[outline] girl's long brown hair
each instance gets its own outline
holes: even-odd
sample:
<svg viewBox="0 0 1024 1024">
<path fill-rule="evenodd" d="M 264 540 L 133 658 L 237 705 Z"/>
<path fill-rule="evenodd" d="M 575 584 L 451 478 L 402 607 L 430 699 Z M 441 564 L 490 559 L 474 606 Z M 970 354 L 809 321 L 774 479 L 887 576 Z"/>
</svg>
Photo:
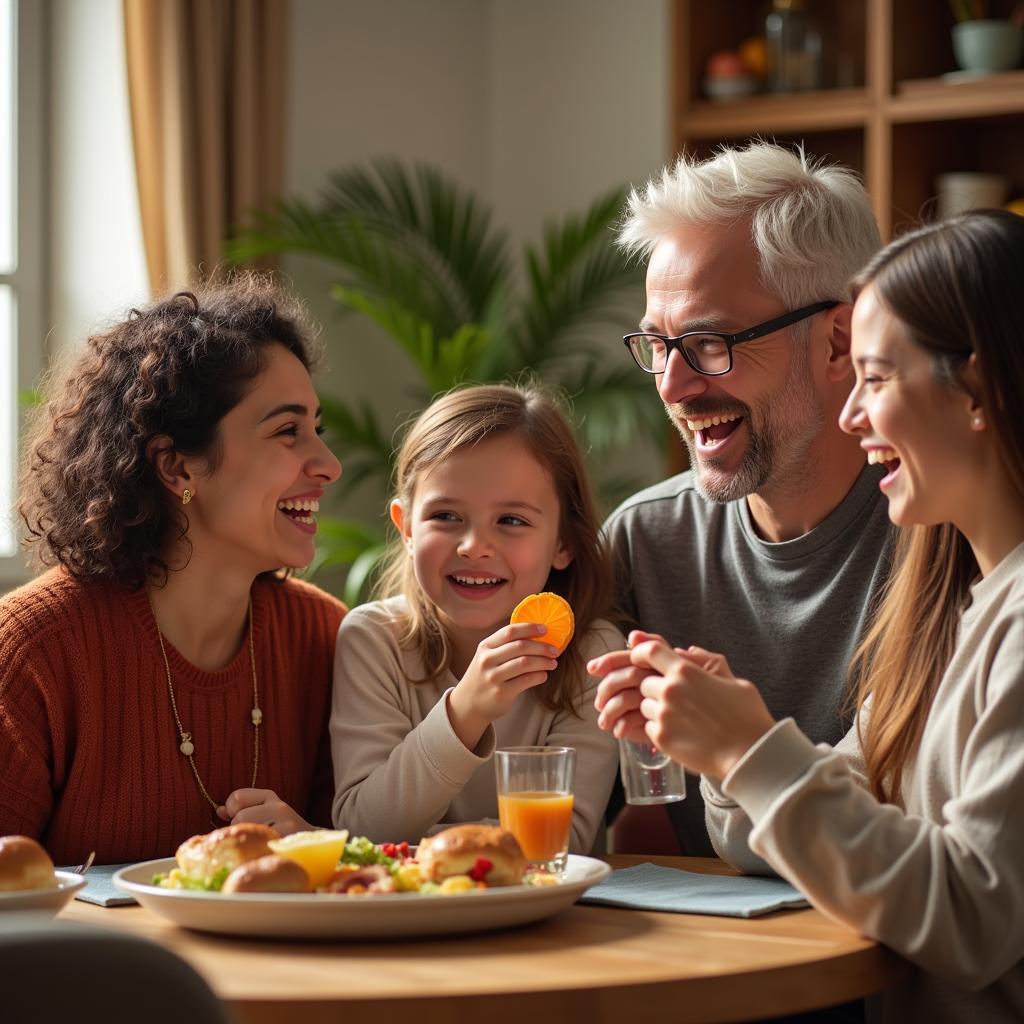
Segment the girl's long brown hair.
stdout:
<svg viewBox="0 0 1024 1024">
<path fill-rule="evenodd" d="M 600 525 L 581 450 L 571 426 L 554 399 L 536 385 L 514 386 L 490 385 L 466 387 L 449 392 L 429 406 L 413 424 L 402 444 L 396 470 L 395 493 L 410 515 L 417 483 L 422 473 L 454 454 L 490 438 L 510 433 L 521 441 L 550 476 L 560 503 L 559 537 L 574 555 L 566 569 L 552 570 L 544 589 L 560 594 L 573 607 L 577 632 L 545 684 L 531 690 L 544 707 L 578 714 L 576 707 L 584 686 L 585 672 L 578 642 L 598 618 L 607 613 L 610 603 L 610 568 L 600 535 Z M 412 562 L 400 537 L 393 544 L 376 590 L 377 597 L 404 594 L 409 608 L 400 625 L 402 646 L 421 651 L 427 675 L 417 682 L 436 682 L 450 665 L 451 649 L 436 609 L 417 583 Z"/>
<path fill-rule="evenodd" d="M 996 439 L 1007 474 L 1024 500 L 1024 433 L 1018 419 L 1024 403 L 1024 317 L 1019 294 L 1024 275 L 1024 219 L 1005 211 L 976 211 L 905 235 L 881 251 L 854 280 L 857 293 L 871 284 L 880 303 L 902 323 L 913 341 L 931 355 L 936 376 L 949 387 L 962 388 L 960 371 L 973 353 L 976 357 L 986 423 Z M 897 543 L 894 568 L 873 623 L 856 653 L 850 671 L 858 713 L 871 697 L 867 716 L 858 716 L 858 727 L 871 793 L 884 802 L 902 804 L 901 780 L 908 761 L 915 755 L 938 684 L 953 654 L 960 617 L 979 566 L 966 539 L 951 523 L 903 529 Z"/>
</svg>

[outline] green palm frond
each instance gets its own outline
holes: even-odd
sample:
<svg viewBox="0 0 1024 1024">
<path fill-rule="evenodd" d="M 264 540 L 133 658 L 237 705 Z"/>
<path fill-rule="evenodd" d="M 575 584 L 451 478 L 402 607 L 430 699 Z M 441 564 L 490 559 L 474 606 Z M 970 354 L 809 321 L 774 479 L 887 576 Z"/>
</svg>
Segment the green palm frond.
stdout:
<svg viewBox="0 0 1024 1024">
<path fill-rule="evenodd" d="M 446 179 L 433 168 L 417 164 L 410 173 L 397 159 L 375 160 L 370 169 L 354 167 L 333 174 L 323 196 L 324 211 L 334 217 L 355 217 L 369 228 L 388 238 L 393 246 L 406 248 L 414 259 L 433 272 L 439 289 L 444 293 L 457 323 L 480 320 L 493 294 L 510 273 L 507 233 L 491 228 L 491 212 L 481 208 L 473 196 Z M 440 332 L 449 335 L 453 329 Z"/>
<path fill-rule="evenodd" d="M 385 543 L 381 532 L 354 521 L 338 519 L 320 515 L 318 523 L 317 550 L 313 561 L 303 574 L 310 578 L 322 569 L 337 566 L 351 565 L 366 551 Z"/>
<path fill-rule="evenodd" d="M 623 193 L 617 190 L 597 200 L 581 218 L 570 217 L 560 224 L 546 227 L 540 249 L 529 248 L 526 253 L 528 289 L 514 334 L 514 355 L 525 365 L 537 368 L 553 360 L 569 358 L 588 348 L 595 331 L 615 325 L 617 332 L 642 299 L 643 270 L 627 261 L 615 248 L 611 229 L 623 202 Z"/>
<path fill-rule="evenodd" d="M 574 376 L 570 393 L 575 421 L 583 443 L 595 455 L 602 455 L 611 449 L 634 443 L 663 443 L 665 432 L 665 411 L 651 377 L 638 371 L 631 361 L 609 367 L 607 358 L 595 356 L 585 362 Z"/>
<path fill-rule="evenodd" d="M 247 227 L 225 242 L 223 249 L 225 259 L 230 263 L 241 264 L 255 261 L 268 254 L 298 253 L 322 258 L 343 267 L 359 262 L 356 251 L 356 244 L 343 222 L 338 218 L 324 216 L 322 212 L 303 199 L 277 200 L 266 209 L 253 212 Z"/>
<path fill-rule="evenodd" d="M 389 549 L 387 541 L 380 541 L 365 548 L 352 562 L 347 575 L 342 599 L 352 608 L 367 600 L 376 575 Z"/>
<path fill-rule="evenodd" d="M 390 440 L 382 431 L 375 413 L 366 401 L 349 404 L 321 396 L 321 420 L 329 446 L 340 453 L 343 463 L 342 485 L 350 491 L 365 479 L 377 477 L 385 481 L 389 477 L 393 448 Z"/>
</svg>

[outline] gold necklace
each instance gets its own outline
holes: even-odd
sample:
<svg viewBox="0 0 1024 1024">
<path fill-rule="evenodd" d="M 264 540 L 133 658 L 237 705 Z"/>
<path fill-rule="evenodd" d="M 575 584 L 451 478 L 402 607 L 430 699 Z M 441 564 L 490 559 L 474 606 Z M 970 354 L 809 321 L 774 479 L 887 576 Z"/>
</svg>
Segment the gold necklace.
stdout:
<svg viewBox="0 0 1024 1024">
<path fill-rule="evenodd" d="M 150 595 L 147 589 L 147 596 L 156 627 L 158 640 L 165 667 L 167 684 L 173 713 L 180 737 L 179 749 L 188 759 L 199 788 L 204 798 L 216 812 L 220 805 L 212 799 L 201 779 L 194 760 L 194 746 L 191 733 L 184 730 L 177 708 L 169 664 L 164 643 Z M 257 679 L 254 654 L 252 601 L 250 596 L 248 605 L 249 635 L 248 642 L 253 685 L 253 705 L 250 716 L 254 731 L 254 753 L 252 779 L 249 787 L 254 788 L 257 776 L 259 755 L 259 728 L 262 722 L 262 712 L 259 705 Z"/>
</svg>

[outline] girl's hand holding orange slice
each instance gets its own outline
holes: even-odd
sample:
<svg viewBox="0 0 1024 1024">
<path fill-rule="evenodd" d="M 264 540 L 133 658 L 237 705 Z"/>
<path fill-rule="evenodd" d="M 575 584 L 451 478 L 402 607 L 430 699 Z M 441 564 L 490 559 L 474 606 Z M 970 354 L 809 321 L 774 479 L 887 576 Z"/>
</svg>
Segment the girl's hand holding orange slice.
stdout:
<svg viewBox="0 0 1024 1024">
<path fill-rule="evenodd" d="M 558 648 L 558 654 L 562 653 L 568 645 L 573 635 L 575 625 L 573 612 L 568 602 L 558 594 L 547 592 L 526 596 L 514 609 L 509 623 L 532 623 L 546 626 L 546 632 L 537 638 Z"/>
</svg>

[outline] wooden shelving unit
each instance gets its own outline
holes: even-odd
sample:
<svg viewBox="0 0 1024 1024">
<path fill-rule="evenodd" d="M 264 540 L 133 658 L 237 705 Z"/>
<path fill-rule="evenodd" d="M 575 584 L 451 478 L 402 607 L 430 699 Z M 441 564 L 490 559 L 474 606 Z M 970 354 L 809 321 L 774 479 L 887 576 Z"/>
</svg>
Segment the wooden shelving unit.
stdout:
<svg viewBox="0 0 1024 1024">
<path fill-rule="evenodd" d="M 850 165 L 864 176 L 883 235 L 887 238 L 932 215 L 935 176 L 946 171 L 981 171 L 1004 174 L 1011 182 L 1011 197 L 1024 195 L 1024 69 L 972 79 L 948 74 L 956 71 L 950 38 L 953 16 L 944 0 L 808 0 L 807 10 L 821 28 L 825 40 L 824 89 L 780 95 L 758 95 L 732 102 L 712 102 L 701 91 L 702 68 L 710 52 L 735 48 L 743 39 L 763 34 L 764 18 L 771 5 L 764 0 L 729 0 L 726 4 L 703 0 L 674 0 L 672 48 L 673 81 L 672 136 L 677 151 L 708 155 L 722 142 L 736 142 L 758 135 L 785 143 L 802 142 L 811 154 Z M 992 0 L 993 16 L 1007 16 L 1014 3 Z"/>
</svg>

